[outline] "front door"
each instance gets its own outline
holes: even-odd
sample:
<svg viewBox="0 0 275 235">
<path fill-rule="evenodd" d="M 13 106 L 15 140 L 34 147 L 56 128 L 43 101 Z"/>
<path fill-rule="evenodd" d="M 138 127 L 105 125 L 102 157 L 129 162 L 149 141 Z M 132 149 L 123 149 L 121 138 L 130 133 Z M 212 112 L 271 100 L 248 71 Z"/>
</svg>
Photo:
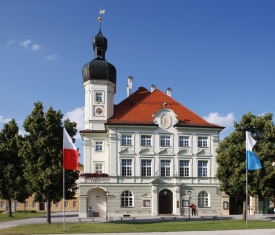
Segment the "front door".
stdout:
<svg viewBox="0 0 275 235">
<path fill-rule="evenodd" d="M 173 208 L 173 195 L 171 191 L 166 189 L 161 191 L 160 190 L 159 197 L 159 214 L 172 214 Z"/>
<path fill-rule="evenodd" d="M 39 210 L 41 211 L 45 210 L 45 202 L 39 202 Z"/>
</svg>

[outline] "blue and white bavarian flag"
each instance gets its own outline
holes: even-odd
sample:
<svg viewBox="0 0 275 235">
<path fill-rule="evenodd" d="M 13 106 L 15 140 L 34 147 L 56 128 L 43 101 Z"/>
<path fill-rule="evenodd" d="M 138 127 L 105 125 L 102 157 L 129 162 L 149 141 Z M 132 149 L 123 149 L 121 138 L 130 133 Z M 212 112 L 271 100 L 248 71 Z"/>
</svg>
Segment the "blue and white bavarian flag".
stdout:
<svg viewBox="0 0 275 235">
<path fill-rule="evenodd" d="M 256 141 L 249 135 L 247 131 L 246 132 L 246 169 L 249 170 L 256 170 L 262 168 L 260 161 L 258 157 L 252 150 L 254 146 L 256 143 Z"/>
</svg>

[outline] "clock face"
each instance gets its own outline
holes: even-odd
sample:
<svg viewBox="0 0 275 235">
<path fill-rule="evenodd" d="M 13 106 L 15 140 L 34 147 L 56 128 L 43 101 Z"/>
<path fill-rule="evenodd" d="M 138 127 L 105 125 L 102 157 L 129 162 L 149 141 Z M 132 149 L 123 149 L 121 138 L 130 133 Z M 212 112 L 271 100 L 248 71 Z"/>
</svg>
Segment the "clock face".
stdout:
<svg viewBox="0 0 275 235">
<path fill-rule="evenodd" d="M 95 112 L 95 116 L 104 116 L 104 107 L 102 106 L 95 106 L 94 108 Z"/>
</svg>

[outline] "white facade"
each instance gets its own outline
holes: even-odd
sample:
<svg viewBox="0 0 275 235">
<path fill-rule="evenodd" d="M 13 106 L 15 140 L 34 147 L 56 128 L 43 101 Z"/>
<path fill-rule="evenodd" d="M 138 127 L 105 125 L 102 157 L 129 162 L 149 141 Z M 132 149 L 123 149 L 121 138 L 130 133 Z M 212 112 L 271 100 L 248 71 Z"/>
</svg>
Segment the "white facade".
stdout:
<svg viewBox="0 0 275 235">
<path fill-rule="evenodd" d="M 189 200 L 188 191 L 191 191 L 190 202 L 195 204 L 199 213 L 220 213 L 220 197 L 218 189 L 219 183 L 215 176 L 217 167 L 216 158 L 216 151 L 219 141 L 219 133 L 223 128 L 187 127 L 174 127 L 178 122 L 176 112 L 164 106 L 156 113 L 152 114 L 153 125 L 112 125 L 104 124 L 107 113 L 102 116 L 96 114 L 95 106 L 96 90 L 105 94 L 105 90 L 91 84 L 88 94 L 93 94 L 86 100 L 89 106 L 84 109 L 90 114 L 89 118 L 85 118 L 85 126 L 86 130 L 81 133 L 84 143 L 84 173 L 108 173 L 108 178 L 96 177 L 81 177 L 80 190 L 80 216 L 84 217 L 88 216 L 88 209 L 91 205 L 94 211 L 99 212 L 99 216 L 126 214 L 131 214 L 136 216 L 147 215 L 169 214 L 182 215 L 188 212 L 187 201 Z M 160 195 L 166 191 L 171 194 L 167 208 L 161 208 L 163 203 Z M 111 110 L 107 105 L 112 105 L 113 99 L 110 103 L 106 100 L 101 104 L 107 110 Z M 107 190 L 109 193 L 108 204 L 106 204 L 106 194 Z"/>
</svg>

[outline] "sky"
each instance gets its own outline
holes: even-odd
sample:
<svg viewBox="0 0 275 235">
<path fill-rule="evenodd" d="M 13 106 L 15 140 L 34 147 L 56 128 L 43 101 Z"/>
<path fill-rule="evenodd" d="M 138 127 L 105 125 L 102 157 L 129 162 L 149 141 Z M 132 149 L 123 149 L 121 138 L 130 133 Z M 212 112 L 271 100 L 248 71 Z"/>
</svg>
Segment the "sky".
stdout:
<svg viewBox="0 0 275 235">
<path fill-rule="evenodd" d="M 168 87 L 172 88 L 172 97 L 197 114 L 212 123 L 226 127 L 220 134 L 221 140 L 234 130 L 234 121 L 239 122 L 244 114 L 251 112 L 255 115 L 262 115 L 267 112 L 275 113 L 274 101 L 275 97 L 275 1 L 271 0 L 256 1 L 252 0 L 191 0 L 153 0 L 149 1 L 109 0 L 49 0 L 45 1 L 29 0 L 0 0 L 0 131 L 4 124 L 14 118 L 18 124 L 21 134 L 25 133 L 22 126 L 25 119 L 32 111 L 34 102 L 42 101 L 45 113 L 50 106 L 55 110 L 60 110 L 67 118 L 78 123 L 78 130 L 84 130 L 84 94 L 82 72 L 82 66 L 95 58 L 91 40 L 99 31 L 98 17 L 100 8 L 105 10 L 102 23 L 102 33 L 108 40 L 108 49 L 106 53 L 106 60 L 115 66 L 117 71 L 117 85 L 114 103 L 119 104 L 127 95 L 126 89 L 128 76 L 132 76 L 134 91 L 143 86 L 149 90 L 152 84 L 165 93 Z M 76 143 L 81 155 L 80 162 L 83 162 L 82 140 L 78 132 Z"/>
</svg>

